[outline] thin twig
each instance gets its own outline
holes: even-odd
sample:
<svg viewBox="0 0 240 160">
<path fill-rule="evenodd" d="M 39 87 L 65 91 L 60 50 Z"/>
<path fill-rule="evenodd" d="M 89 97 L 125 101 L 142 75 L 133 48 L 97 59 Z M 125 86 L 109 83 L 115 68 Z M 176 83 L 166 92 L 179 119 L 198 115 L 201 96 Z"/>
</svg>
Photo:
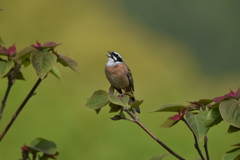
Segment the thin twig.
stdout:
<svg viewBox="0 0 240 160">
<path fill-rule="evenodd" d="M 186 160 L 172 150 L 161 141 L 150 131 L 141 123 L 137 117 L 130 112 L 128 108 L 124 107 L 122 107 L 123 111 L 127 112 L 132 118 L 133 119 L 132 122 L 134 122 L 139 125 L 142 129 L 158 143 L 169 152 L 174 156 L 180 160 Z"/>
<path fill-rule="evenodd" d="M 2 102 L 0 110 L 0 121 L 2 118 L 3 112 L 6 105 L 6 102 L 10 91 L 15 81 L 16 77 L 20 71 L 21 67 L 21 64 L 17 64 L 15 63 L 16 66 L 12 69 L 10 70 L 12 71 L 8 72 L 13 74 L 10 74 L 7 76 L 8 80 L 8 85 L 3 99 Z"/>
<path fill-rule="evenodd" d="M 193 131 L 187 122 L 184 118 L 180 119 L 183 120 L 185 124 L 186 124 L 193 134 L 195 143 L 194 142 L 194 146 L 198 152 L 202 160 L 206 160 L 205 159 L 202 153 L 200 148 L 199 147 L 197 138 Z"/>
<path fill-rule="evenodd" d="M 9 129 L 12 125 L 15 120 L 20 113 L 22 109 L 23 109 L 25 105 L 28 101 L 34 94 L 34 92 L 41 82 L 42 80 L 43 79 L 39 78 L 29 93 L 22 103 L 17 110 L 8 124 L 5 128 L 1 135 L 0 136 L 0 141 L 1 141 Z"/>
<path fill-rule="evenodd" d="M 207 160 L 210 160 L 208 149 L 208 144 L 207 146 L 208 140 L 207 136 L 205 136 L 204 139 L 204 147 L 206 155 Z"/>
<path fill-rule="evenodd" d="M 8 77 L 8 85 L 3 99 L 2 102 L 0 110 L 0 118 L 1 120 L 4 109 L 5 108 L 7 99 L 12 86 L 14 83 L 13 79 L 12 81 L 12 76 L 10 75 L 8 75 L 7 79 Z"/>
</svg>

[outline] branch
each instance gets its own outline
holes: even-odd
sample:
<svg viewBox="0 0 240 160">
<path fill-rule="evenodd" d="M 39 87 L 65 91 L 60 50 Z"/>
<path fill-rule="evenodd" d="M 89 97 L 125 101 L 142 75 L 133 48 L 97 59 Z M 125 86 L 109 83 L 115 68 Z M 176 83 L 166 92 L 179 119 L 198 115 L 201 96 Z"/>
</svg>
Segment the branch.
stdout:
<svg viewBox="0 0 240 160">
<path fill-rule="evenodd" d="M 128 108 L 122 106 L 122 110 L 126 112 L 131 116 L 133 120 L 130 121 L 134 122 L 140 126 L 144 131 L 148 133 L 149 137 L 150 136 L 158 143 L 170 153 L 174 156 L 180 160 L 186 160 L 180 156 L 172 150 L 161 141 L 152 133 L 141 123 L 137 117 L 130 112 Z"/>
<path fill-rule="evenodd" d="M 202 153 L 200 148 L 199 147 L 197 138 L 193 131 L 187 122 L 184 118 L 180 119 L 183 120 L 185 124 L 186 124 L 193 134 L 195 143 L 194 144 L 194 145 L 200 156 L 202 160 L 206 160 L 205 159 Z"/>
<path fill-rule="evenodd" d="M 2 102 L 0 110 L 0 118 L 1 120 L 4 109 L 5 108 L 7 99 L 12 86 L 14 83 L 13 79 L 12 81 L 12 76 L 10 75 L 8 75 L 7 79 L 8 77 L 8 85 L 3 99 Z"/>
<path fill-rule="evenodd" d="M 204 138 L 204 147 L 207 159 L 207 160 L 211 160 L 210 159 L 208 151 L 208 146 L 207 145 L 208 139 L 206 135 Z"/>
<path fill-rule="evenodd" d="M 2 102 L 0 110 L 0 121 L 2 118 L 2 116 L 4 109 L 5 108 L 7 99 L 12 86 L 14 83 L 17 75 L 20 71 L 21 67 L 21 63 L 20 65 L 18 64 L 14 64 L 17 66 L 15 67 L 11 70 L 12 74 L 10 74 L 7 76 L 8 80 L 8 85 L 3 99 Z"/>
<path fill-rule="evenodd" d="M 43 79 L 39 78 L 29 93 L 22 103 L 17 110 L 13 116 L 9 123 L 4 130 L 0 136 L 0 143 L 1 141 L 9 129 L 12 125 L 15 120 L 20 113 L 22 109 L 23 109 L 25 105 L 28 101 L 34 94 L 34 92 L 41 82 L 42 80 Z"/>
</svg>

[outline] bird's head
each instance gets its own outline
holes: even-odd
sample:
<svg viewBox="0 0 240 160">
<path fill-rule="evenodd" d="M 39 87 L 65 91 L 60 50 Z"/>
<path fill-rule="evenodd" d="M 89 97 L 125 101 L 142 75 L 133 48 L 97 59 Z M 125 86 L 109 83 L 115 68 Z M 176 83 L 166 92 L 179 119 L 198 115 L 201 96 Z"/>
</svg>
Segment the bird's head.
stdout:
<svg viewBox="0 0 240 160">
<path fill-rule="evenodd" d="M 123 63 L 124 61 L 120 54 L 116 52 L 114 52 L 108 51 L 109 55 L 106 56 L 110 59 L 108 60 L 111 61 L 113 63 Z"/>
</svg>

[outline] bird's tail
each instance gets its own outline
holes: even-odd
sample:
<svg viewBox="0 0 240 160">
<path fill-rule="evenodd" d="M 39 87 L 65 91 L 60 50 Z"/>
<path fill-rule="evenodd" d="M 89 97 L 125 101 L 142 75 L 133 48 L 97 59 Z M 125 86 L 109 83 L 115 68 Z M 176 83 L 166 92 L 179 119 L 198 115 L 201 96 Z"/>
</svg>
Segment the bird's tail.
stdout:
<svg viewBox="0 0 240 160">
<path fill-rule="evenodd" d="M 131 108 L 134 110 L 139 113 L 141 112 L 140 109 L 140 107 L 135 107 L 137 108 Z M 130 98 L 130 104 L 131 104 L 135 101 L 135 97 L 133 96 L 131 97 Z"/>
</svg>

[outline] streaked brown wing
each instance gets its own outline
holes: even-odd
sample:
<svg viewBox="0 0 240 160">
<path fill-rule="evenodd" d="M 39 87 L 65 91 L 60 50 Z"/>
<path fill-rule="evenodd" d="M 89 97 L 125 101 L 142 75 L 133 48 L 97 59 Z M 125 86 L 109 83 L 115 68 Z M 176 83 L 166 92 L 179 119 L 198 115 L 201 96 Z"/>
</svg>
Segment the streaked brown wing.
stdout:
<svg viewBox="0 0 240 160">
<path fill-rule="evenodd" d="M 128 78 L 130 86 L 133 92 L 134 90 L 134 83 L 131 71 L 127 65 L 128 72 L 126 74 Z"/>
</svg>

